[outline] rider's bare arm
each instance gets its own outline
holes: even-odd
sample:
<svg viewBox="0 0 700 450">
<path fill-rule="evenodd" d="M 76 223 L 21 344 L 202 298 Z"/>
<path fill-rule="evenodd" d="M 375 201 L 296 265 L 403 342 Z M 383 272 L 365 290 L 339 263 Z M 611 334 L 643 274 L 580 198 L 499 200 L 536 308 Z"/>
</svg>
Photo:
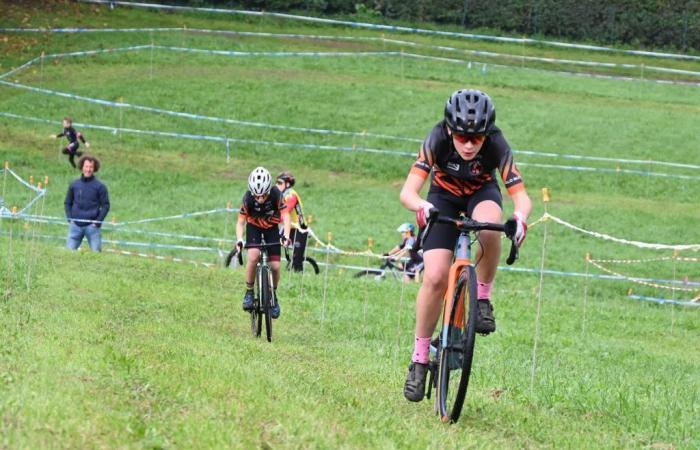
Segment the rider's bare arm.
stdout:
<svg viewBox="0 0 700 450">
<path fill-rule="evenodd" d="M 526 191 L 523 189 L 510 195 L 514 203 L 514 212 L 518 212 L 524 216 L 526 221 L 529 216 L 532 209 L 532 203 Z"/>
</svg>

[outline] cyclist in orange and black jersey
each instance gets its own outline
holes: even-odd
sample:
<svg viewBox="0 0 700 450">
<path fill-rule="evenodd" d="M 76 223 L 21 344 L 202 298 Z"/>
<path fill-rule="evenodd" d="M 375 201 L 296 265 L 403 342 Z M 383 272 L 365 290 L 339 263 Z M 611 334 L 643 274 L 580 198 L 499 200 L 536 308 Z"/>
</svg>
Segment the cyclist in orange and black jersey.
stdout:
<svg viewBox="0 0 700 450">
<path fill-rule="evenodd" d="M 267 248 L 273 277 L 273 287 L 276 300 L 270 316 L 276 319 L 280 314 L 279 300 L 277 296 L 277 288 L 280 277 L 280 259 L 281 251 L 278 224 L 283 223 L 283 237 L 285 245 L 290 245 L 290 218 L 283 200 L 282 194 L 278 188 L 272 185 L 270 173 L 264 167 L 258 167 L 251 172 L 248 183 L 249 189 L 244 194 L 236 227 L 237 245 L 240 252 L 244 246 L 243 236 L 245 231 L 246 243 L 250 245 L 261 244 L 263 237 L 266 244 L 278 244 Z M 242 305 L 244 311 L 249 311 L 253 308 L 254 300 L 254 295 L 253 291 L 256 267 L 261 255 L 261 250 L 257 248 L 249 248 L 246 270 L 246 291 Z"/>
<path fill-rule="evenodd" d="M 282 212 L 286 207 L 283 200 L 283 195 L 277 187 L 273 186 L 263 202 L 259 203 L 253 194 L 248 190 L 244 195 L 240 208 L 240 217 L 244 218 L 246 223 L 262 230 L 275 229 L 282 223 Z M 251 236 L 248 236 L 248 243 L 254 243 L 249 240 Z M 272 243 L 277 241 L 277 239 L 267 242 Z"/>
<path fill-rule="evenodd" d="M 308 226 L 305 220 L 303 210 L 303 204 L 299 195 L 294 188 L 296 180 L 293 174 L 288 171 L 282 171 L 277 178 L 277 186 L 282 192 L 287 209 L 289 211 L 291 224 L 292 225 L 290 237 L 293 247 L 291 264 L 292 268 L 295 272 L 299 272 L 303 271 L 303 264 L 308 235 Z"/>
<path fill-rule="evenodd" d="M 513 161 L 512 152 L 500 129 L 494 126 L 485 140 L 481 149 L 472 160 L 465 161 L 455 149 L 446 121 L 444 119 L 434 127 L 420 149 L 418 157 L 410 172 L 424 178 L 432 173 L 430 193 L 444 194 L 460 197 L 471 195 L 485 185 L 490 183 L 497 184 L 496 176 L 500 176 L 510 195 L 524 188 L 520 173 Z"/>
<path fill-rule="evenodd" d="M 431 209 L 438 209 L 441 215 L 457 218 L 462 211 L 475 221 L 497 223 L 502 222 L 502 197 L 497 180 L 501 178 L 514 205 L 513 216 L 517 223 L 516 241 L 519 247 L 525 238 L 527 227 L 526 221 L 532 206 L 519 171 L 514 163 L 511 150 L 500 129 L 495 126 L 495 108 L 489 96 L 478 90 L 466 89 L 454 92 L 445 104 L 444 119 L 435 126 L 424 142 L 403 186 L 400 198 L 405 207 L 416 212 L 419 226 L 424 226 Z M 447 287 L 449 269 L 459 232 L 452 224 L 435 223 L 431 232 L 423 243 L 424 261 L 423 283 L 417 295 L 415 345 L 403 393 L 409 401 L 420 401 L 424 396 L 430 341 L 440 314 L 443 296 Z M 500 257 L 501 244 L 500 233 L 491 231 L 480 231 L 476 258 L 478 302 L 476 331 L 485 334 L 495 331 L 495 321 L 490 300 L 492 287 Z M 431 172 L 432 176 L 427 200 L 422 199 L 420 193 Z"/>
</svg>

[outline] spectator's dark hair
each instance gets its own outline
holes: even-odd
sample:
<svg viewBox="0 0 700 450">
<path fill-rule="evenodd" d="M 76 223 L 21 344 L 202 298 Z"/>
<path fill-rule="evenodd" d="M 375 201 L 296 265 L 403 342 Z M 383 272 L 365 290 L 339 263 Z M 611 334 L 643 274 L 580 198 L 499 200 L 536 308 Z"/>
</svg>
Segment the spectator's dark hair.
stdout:
<svg viewBox="0 0 700 450">
<path fill-rule="evenodd" d="M 90 161 L 93 163 L 94 167 L 94 173 L 98 172 L 100 168 L 100 161 L 95 157 L 88 155 L 81 157 L 78 163 L 78 167 L 82 170 L 83 166 L 86 161 Z"/>
<path fill-rule="evenodd" d="M 63 120 L 68 122 L 72 124 L 73 121 L 71 117 L 69 116 L 65 116 L 63 119 Z"/>
</svg>

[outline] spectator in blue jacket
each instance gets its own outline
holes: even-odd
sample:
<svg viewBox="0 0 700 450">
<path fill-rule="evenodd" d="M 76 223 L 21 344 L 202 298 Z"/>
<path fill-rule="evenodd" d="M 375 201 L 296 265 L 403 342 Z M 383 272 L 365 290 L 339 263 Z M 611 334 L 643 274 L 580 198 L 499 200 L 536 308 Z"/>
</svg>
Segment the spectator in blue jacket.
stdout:
<svg viewBox="0 0 700 450">
<path fill-rule="evenodd" d="M 101 251 L 101 232 L 100 228 L 110 208 L 110 204 L 107 187 L 93 175 L 99 171 L 100 163 L 97 158 L 90 156 L 84 156 L 79 159 L 78 166 L 82 172 L 81 177 L 70 184 L 64 203 L 65 213 L 69 223 L 69 230 L 66 246 L 74 251 L 80 247 L 83 237 L 87 237 L 88 243 L 91 249 L 97 252 Z"/>
</svg>

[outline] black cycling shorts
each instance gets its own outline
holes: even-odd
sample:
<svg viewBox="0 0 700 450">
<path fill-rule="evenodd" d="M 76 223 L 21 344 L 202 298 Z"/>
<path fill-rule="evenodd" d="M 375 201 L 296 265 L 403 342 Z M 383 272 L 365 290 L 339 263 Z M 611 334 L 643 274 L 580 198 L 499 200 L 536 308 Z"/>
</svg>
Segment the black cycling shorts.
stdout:
<svg viewBox="0 0 700 450">
<path fill-rule="evenodd" d="M 457 197 L 449 193 L 443 192 L 429 192 L 427 201 L 433 204 L 440 211 L 440 215 L 451 217 L 457 219 L 460 212 L 464 212 L 470 218 L 477 204 L 490 200 L 495 202 L 502 208 L 502 196 L 497 183 L 488 183 L 469 196 Z M 437 248 L 453 250 L 456 244 L 459 232 L 453 224 L 434 223 L 430 232 L 427 238 L 422 244 L 422 248 L 426 251 Z"/>
<path fill-rule="evenodd" d="M 249 223 L 246 223 L 246 245 L 262 244 L 262 240 L 263 236 L 266 244 L 278 244 L 274 246 L 267 247 L 267 251 L 269 256 L 270 261 L 279 261 L 281 254 L 280 236 L 279 234 L 278 227 L 274 226 L 267 229 L 263 229 Z"/>
</svg>

